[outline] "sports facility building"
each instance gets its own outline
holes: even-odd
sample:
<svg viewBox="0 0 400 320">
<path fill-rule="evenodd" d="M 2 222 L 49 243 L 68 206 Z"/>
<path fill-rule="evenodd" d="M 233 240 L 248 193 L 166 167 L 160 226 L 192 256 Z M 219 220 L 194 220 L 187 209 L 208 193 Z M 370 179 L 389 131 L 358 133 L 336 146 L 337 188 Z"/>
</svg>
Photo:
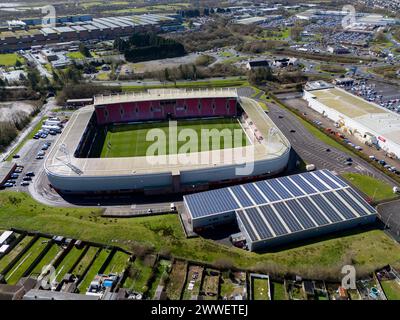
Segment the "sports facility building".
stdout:
<svg viewBox="0 0 400 320">
<path fill-rule="evenodd" d="M 376 210 L 371 206 L 353 189 L 345 182 L 328 170 L 313 172 L 267 180 L 184 196 L 184 214 L 194 231 L 198 232 L 210 226 L 215 227 L 219 224 L 224 224 L 236 221 L 246 241 L 250 251 L 257 251 L 273 246 L 285 244 L 294 241 L 318 236 L 374 222 L 376 218 Z"/>
<path fill-rule="evenodd" d="M 276 127 L 257 102 L 245 97 L 240 97 L 235 89 L 214 89 L 212 90 L 151 90 L 144 92 L 95 97 L 93 105 L 82 108 L 74 113 L 60 137 L 54 145 L 45 161 L 45 170 L 52 186 L 63 193 L 121 192 L 142 191 L 149 194 L 172 192 L 190 192 L 212 188 L 216 186 L 276 175 L 285 169 L 289 161 L 290 143 Z M 147 153 L 158 140 L 147 139 L 154 133 L 165 134 L 166 149 L 150 155 Z M 206 128 L 209 140 L 198 142 L 195 138 L 203 133 Z"/>
<path fill-rule="evenodd" d="M 342 89 L 331 85 L 323 81 L 308 83 L 305 88 L 303 97 L 308 103 L 311 108 L 332 120 L 336 122 L 343 131 L 355 136 L 362 142 L 369 143 L 377 145 L 388 153 L 392 153 L 400 158 L 400 115 L 397 113 L 384 108 L 374 103 L 369 102 Z"/>
</svg>

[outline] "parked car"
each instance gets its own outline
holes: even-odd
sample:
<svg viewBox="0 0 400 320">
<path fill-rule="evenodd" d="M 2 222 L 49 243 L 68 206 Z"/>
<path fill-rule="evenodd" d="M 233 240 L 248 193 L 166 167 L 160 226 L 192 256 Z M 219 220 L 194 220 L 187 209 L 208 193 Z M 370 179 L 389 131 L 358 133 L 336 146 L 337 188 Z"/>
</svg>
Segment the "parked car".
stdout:
<svg viewBox="0 0 400 320">
<path fill-rule="evenodd" d="M 15 159 L 19 159 L 20 157 L 20 155 L 16 154 L 12 157 Z"/>
<path fill-rule="evenodd" d="M 32 177 L 25 177 L 24 176 L 23 181 L 32 181 Z"/>
<path fill-rule="evenodd" d="M 26 175 L 28 177 L 34 177 L 35 176 L 34 172 L 27 172 Z"/>
<path fill-rule="evenodd" d="M 44 158 L 44 156 L 38 156 L 34 159 L 39 160 L 43 160 Z"/>
<path fill-rule="evenodd" d="M 10 188 L 14 186 L 14 184 L 9 183 L 5 183 L 4 186 L 6 188 Z"/>
<path fill-rule="evenodd" d="M 23 181 L 23 183 L 22 181 L 20 185 L 24 187 L 28 186 L 31 184 L 29 182 L 25 181 Z"/>
</svg>

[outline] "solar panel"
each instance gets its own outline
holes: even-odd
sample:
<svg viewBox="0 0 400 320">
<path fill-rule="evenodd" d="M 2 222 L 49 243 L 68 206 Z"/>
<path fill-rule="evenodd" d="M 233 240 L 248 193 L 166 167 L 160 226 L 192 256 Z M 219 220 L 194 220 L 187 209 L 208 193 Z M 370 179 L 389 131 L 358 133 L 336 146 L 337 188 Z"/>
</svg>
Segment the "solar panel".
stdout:
<svg viewBox="0 0 400 320">
<path fill-rule="evenodd" d="M 294 197 L 284 188 L 282 186 L 277 180 L 269 180 L 267 183 L 270 187 L 274 189 L 279 196 L 280 197 L 283 199 L 286 199 Z"/>
<path fill-rule="evenodd" d="M 376 212 L 374 208 L 370 205 L 354 190 L 350 188 L 347 189 L 347 191 L 351 193 L 351 195 L 363 205 L 369 213 L 374 213 Z"/>
<path fill-rule="evenodd" d="M 343 187 L 347 187 L 348 185 L 348 184 L 338 177 L 329 171 L 327 170 L 322 171 L 333 180 L 340 186 Z"/>
<path fill-rule="evenodd" d="M 307 183 L 301 176 L 297 175 L 293 176 L 290 176 L 289 179 L 295 182 L 304 192 L 308 194 L 312 194 L 318 191 L 316 190 Z"/>
<path fill-rule="evenodd" d="M 293 199 L 286 202 L 287 205 L 293 213 L 298 219 L 304 228 L 312 228 L 316 226 L 306 213 L 296 201 L 297 200 Z"/>
<path fill-rule="evenodd" d="M 254 205 L 254 204 L 249 198 L 241 187 L 242 186 L 237 186 L 230 188 L 240 203 L 242 207 L 249 207 Z"/>
<path fill-rule="evenodd" d="M 288 233 L 288 232 L 284 226 L 280 221 L 271 207 L 267 205 L 259 208 L 263 215 L 265 219 L 270 225 L 276 235 L 283 235 Z"/>
<path fill-rule="evenodd" d="M 264 194 L 269 201 L 278 201 L 282 199 L 273 191 L 273 189 L 264 181 L 260 181 L 262 182 L 256 182 L 255 184 Z"/>
<path fill-rule="evenodd" d="M 328 188 L 316 178 L 310 173 L 305 173 L 303 177 L 315 187 L 316 190 L 321 191 L 326 191 L 330 189 Z"/>
<path fill-rule="evenodd" d="M 336 212 L 326 201 L 321 195 L 313 195 L 315 196 L 311 196 L 311 198 L 332 222 L 339 222 L 344 220 L 336 213 Z"/>
<path fill-rule="evenodd" d="M 238 216 L 244 227 L 247 233 L 252 240 L 252 241 L 256 241 L 258 239 L 250 224 L 248 219 L 244 210 L 241 210 L 237 212 Z"/>
<path fill-rule="evenodd" d="M 368 215 L 368 213 L 365 208 L 364 209 L 361 205 L 357 204 L 345 190 L 338 190 L 337 193 L 353 208 L 360 216 L 364 216 Z"/>
<path fill-rule="evenodd" d="M 297 187 L 288 177 L 283 177 L 285 178 L 280 179 L 280 181 L 290 192 L 291 193 L 295 196 L 304 196 L 305 194 L 302 190 Z"/>
<path fill-rule="evenodd" d="M 346 205 L 344 205 L 342 201 L 333 193 L 327 193 L 323 195 L 338 209 L 338 211 L 347 219 L 353 219 L 357 217 Z"/>
<path fill-rule="evenodd" d="M 266 223 L 263 220 L 257 209 L 253 208 L 249 208 L 251 209 L 246 209 L 246 212 L 253 223 L 252 223 L 261 239 L 263 239 L 273 237 L 273 234 Z"/>
<path fill-rule="evenodd" d="M 259 204 L 264 204 L 267 202 L 268 202 L 257 189 L 254 184 L 247 184 L 243 186 L 245 189 L 256 203 L 256 204 L 261 205 Z"/>
<path fill-rule="evenodd" d="M 230 211 L 234 211 L 240 208 L 231 194 L 227 189 L 219 189 L 212 191 L 196 194 L 191 195 L 185 198 L 193 218 L 201 217 L 201 216 Z"/>
<path fill-rule="evenodd" d="M 320 226 L 325 225 L 330 223 L 312 202 L 309 198 L 300 198 L 298 200 L 302 206 L 306 209 L 308 214 L 313 218 L 316 223 Z"/>
<path fill-rule="evenodd" d="M 324 175 L 322 171 L 312 173 L 315 175 L 323 181 L 330 187 L 333 189 L 336 189 L 342 187 L 336 183 L 330 179 L 330 178 L 325 175 Z"/>
<path fill-rule="evenodd" d="M 303 230 L 303 228 L 297 221 L 291 213 L 287 206 L 283 203 L 277 203 L 273 205 L 275 209 L 285 222 L 286 224 L 289 228 L 291 232 L 295 232 L 298 231 Z"/>
</svg>

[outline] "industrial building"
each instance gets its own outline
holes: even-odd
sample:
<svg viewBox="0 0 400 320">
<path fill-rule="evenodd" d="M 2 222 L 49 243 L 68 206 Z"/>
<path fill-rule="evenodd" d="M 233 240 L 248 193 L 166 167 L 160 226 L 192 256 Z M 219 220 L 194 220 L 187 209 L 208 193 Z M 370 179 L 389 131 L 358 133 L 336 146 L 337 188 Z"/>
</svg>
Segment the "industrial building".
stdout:
<svg viewBox="0 0 400 320">
<path fill-rule="evenodd" d="M 74 113 L 60 137 L 54 145 L 45 161 L 45 168 L 49 181 L 56 190 L 65 193 L 122 192 L 139 191 L 149 194 L 175 192 L 191 192 L 230 183 L 275 175 L 285 170 L 288 164 L 291 147 L 289 142 L 265 113 L 255 100 L 238 96 L 236 89 L 214 89 L 212 90 L 159 90 L 110 96 L 95 97 L 94 104 L 80 109 Z M 191 154 L 196 161 L 186 163 L 176 160 L 176 155 L 132 157 L 114 158 L 91 158 L 87 156 L 100 126 L 109 124 L 153 121 L 164 121 L 171 119 L 239 118 L 245 116 L 248 128 L 256 141 L 247 146 L 240 148 L 209 151 L 203 151 Z M 238 169 L 248 166 L 252 169 L 247 173 L 238 175 Z M 235 158 L 235 154 L 240 154 L 240 159 Z"/>
<path fill-rule="evenodd" d="M 184 214 L 194 231 L 198 232 L 210 226 L 217 230 L 219 224 L 231 223 L 236 221 L 243 235 L 246 239 L 248 250 L 253 251 L 259 251 L 271 247 L 346 229 L 374 222 L 376 218 L 376 210 L 365 201 L 361 196 L 339 177 L 327 170 L 320 171 L 267 180 L 184 196 Z"/>
<path fill-rule="evenodd" d="M 303 97 L 308 103 L 309 107 L 337 123 L 337 126 L 344 132 L 356 137 L 363 143 L 370 145 L 376 145 L 388 153 L 392 153 L 400 158 L 400 115 L 371 102 L 369 102 L 342 89 L 329 84 L 323 81 L 309 82 L 305 87 Z"/>
<path fill-rule="evenodd" d="M 32 47 L 41 46 L 54 43 L 76 41 L 97 40 L 111 40 L 120 37 L 129 36 L 134 32 L 138 32 L 154 30 L 156 31 L 161 30 L 161 26 L 167 26 L 171 24 L 176 25 L 176 19 L 168 15 L 148 14 L 142 15 L 116 17 L 96 18 L 92 18 L 88 16 L 72 19 L 71 17 L 58 20 L 56 26 L 48 26 L 41 28 L 35 28 L 36 22 L 29 20 L 23 21 L 28 26 L 33 26 L 27 30 L 6 31 L 0 33 L 0 52 L 11 52 L 21 50 L 27 50 Z"/>
</svg>

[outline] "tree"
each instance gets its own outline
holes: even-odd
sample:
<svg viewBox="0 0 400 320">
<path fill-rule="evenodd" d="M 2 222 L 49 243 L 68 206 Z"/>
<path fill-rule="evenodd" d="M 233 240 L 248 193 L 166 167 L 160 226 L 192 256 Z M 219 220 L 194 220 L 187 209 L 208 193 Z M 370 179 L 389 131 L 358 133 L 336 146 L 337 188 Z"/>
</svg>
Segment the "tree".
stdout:
<svg viewBox="0 0 400 320">
<path fill-rule="evenodd" d="M 91 54 L 89 49 L 82 43 L 80 43 L 79 46 L 79 52 L 86 57 L 91 57 Z"/>
</svg>

